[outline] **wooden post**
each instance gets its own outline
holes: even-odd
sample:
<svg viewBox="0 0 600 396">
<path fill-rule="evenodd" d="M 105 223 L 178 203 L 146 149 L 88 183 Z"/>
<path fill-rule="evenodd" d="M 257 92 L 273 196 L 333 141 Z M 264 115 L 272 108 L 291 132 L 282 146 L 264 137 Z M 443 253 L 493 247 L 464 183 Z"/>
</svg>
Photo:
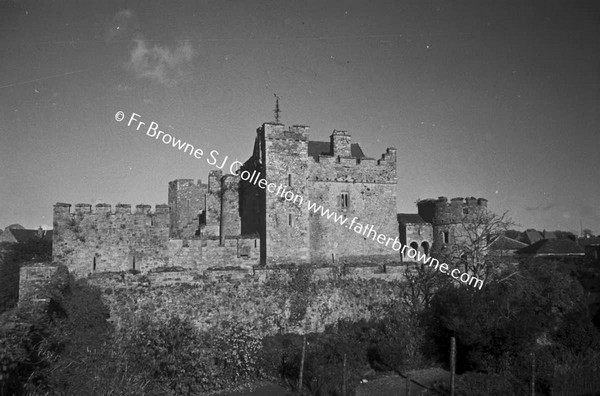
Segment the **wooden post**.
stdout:
<svg viewBox="0 0 600 396">
<path fill-rule="evenodd" d="M 306 336 L 304 334 L 303 339 L 303 341 L 301 357 L 300 367 L 298 385 L 298 394 L 301 395 L 302 393 L 303 373 L 303 369 L 305 357 L 306 340 Z"/>
<path fill-rule="evenodd" d="M 346 371 L 347 361 L 347 357 L 346 353 L 344 353 L 343 358 L 343 368 L 342 377 L 343 381 L 342 388 L 342 396 L 346 396 L 347 392 L 347 378 Z"/>
<path fill-rule="evenodd" d="M 451 375 L 450 382 L 450 396 L 454 396 L 455 392 L 455 382 L 456 360 L 456 342 L 455 337 L 451 337 L 450 366 Z"/>
<path fill-rule="evenodd" d="M 531 381 L 530 385 L 531 391 L 531 396 L 535 396 L 535 354 L 533 351 L 531 354 Z"/>
</svg>

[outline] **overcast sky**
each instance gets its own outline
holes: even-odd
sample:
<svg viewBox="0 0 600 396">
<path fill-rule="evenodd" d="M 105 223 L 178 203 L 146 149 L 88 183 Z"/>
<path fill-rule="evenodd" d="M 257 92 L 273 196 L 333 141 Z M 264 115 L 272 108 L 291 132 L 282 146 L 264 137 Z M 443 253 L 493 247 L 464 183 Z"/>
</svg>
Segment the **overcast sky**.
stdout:
<svg viewBox="0 0 600 396">
<path fill-rule="evenodd" d="M 274 92 L 281 97 L 282 123 L 310 125 L 312 140 L 327 140 L 333 129 L 347 130 L 368 156 L 379 158 L 387 146 L 398 148 L 398 212 L 416 212 L 415 200 L 430 197 L 486 197 L 495 212 L 509 211 L 522 228 L 579 230 L 579 224 L 600 234 L 600 1 L 322 1 L 60 1 L 0 1 L 0 228 L 16 222 L 28 228 L 52 224 L 53 203 L 167 203 L 167 182 L 179 178 L 207 179 L 211 166 L 148 137 L 114 118 L 117 111 L 139 114 L 141 120 L 205 150 L 219 150 L 221 158 L 245 160 L 251 153 L 257 126 L 273 120 Z"/>
</svg>

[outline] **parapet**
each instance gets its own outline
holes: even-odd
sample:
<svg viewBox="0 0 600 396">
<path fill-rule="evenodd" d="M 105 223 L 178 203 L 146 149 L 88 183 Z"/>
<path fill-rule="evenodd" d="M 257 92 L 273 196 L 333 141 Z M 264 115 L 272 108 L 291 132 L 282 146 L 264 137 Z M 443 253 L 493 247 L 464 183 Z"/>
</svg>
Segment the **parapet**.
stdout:
<svg viewBox="0 0 600 396">
<path fill-rule="evenodd" d="M 175 188 L 179 189 L 187 187 L 191 187 L 191 186 L 200 188 L 205 187 L 206 187 L 206 184 L 202 184 L 202 180 L 198 179 L 196 183 L 193 179 L 177 179 L 169 182 L 169 187 L 171 188 Z"/>
<path fill-rule="evenodd" d="M 397 159 L 397 149 L 392 147 L 388 147 L 390 148 L 387 148 L 385 153 L 382 154 L 382 159 L 378 160 L 378 164 L 380 164 L 383 162 L 391 163 L 395 163 Z"/>
<path fill-rule="evenodd" d="M 291 126 L 286 130 L 284 124 L 270 123 L 264 123 L 262 127 L 264 134 L 265 139 L 276 139 L 295 140 L 308 141 L 310 132 L 310 127 L 303 125 L 295 125 Z"/>
<path fill-rule="evenodd" d="M 452 198 L 449 202 L 447 197 L 442 196 L 437 199 L 430 199 L 420 200 L 417 204 L 419 213 L 425 221 L 435 224 L 440 224 L 457 222 L 465 216 L 487 207 L 487 199 L 471 197 L 464 198 L 460 197 Z"/>
<path fill-rule="evenodd" d="M 87 203 L 79 203 L 75 205 L 75 211 L 71 214 L 71 204 L 63 203 L 56 203 L 54 206 L 54 211 L 55 215 L 86 214 L 131 214 L 131 204 L 116 204 L 114 213 L 112 210 L 112 205 L 104 203 L 99 203 L 95 205 L 95 211 L 92 211 L 92 205 Z M 170 207 L 166 204 L 159 204 L 155 205 L 155 211 L 151 213 L 151 205 L 144 204 L 136 205 L 136 210 L 134 214 L 142 214 L 146 215 L 155 214 L 166 214 L 170 213 Z"/>
</svg>

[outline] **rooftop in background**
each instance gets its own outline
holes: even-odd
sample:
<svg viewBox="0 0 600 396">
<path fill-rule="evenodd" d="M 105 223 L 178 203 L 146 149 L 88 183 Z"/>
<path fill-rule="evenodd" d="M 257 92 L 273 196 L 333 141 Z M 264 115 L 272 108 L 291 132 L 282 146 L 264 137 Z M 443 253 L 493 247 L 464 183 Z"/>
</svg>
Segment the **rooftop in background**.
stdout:
<svg viewBox="0 0 600 396">
<path fill-rule="evenodd" d="M 499 235 L 489 246 L 491 250 L 515 250 L 524 248 L 529 246 L 527 244 L 511 238 L 507 237 L 503 235 Z"/>
<path fill-rule="evenodd" d="M 399 213 L 397 215 L 398 222 L 402 224 L 409 224 L 426 223 L 421 217 L 419 214 Z"/>
<path fill-rule="evenodd" d="M 584 252 L 583 248 L 573 241 L 569 239 L 542 239 L 529 246 L 524 247 L 518 251 L 519 254 L 541 256 L 583 256 Z"/>
<path fill-rule="evenodd" d="M 7 229 L 3 232 L 1 236 L 0 241 L 7 242 L 13 242 L 20 243 L 27 242 L 33 240 L 37 240 L 52 241 L 53 230 L 41 230 L 43 229 L 33 230 L 13 228 L 11 229 Z"/>
<path fill-rule="evenodd" d="M 319 155 L 332 155 L 331 150 L 331 142 L 315 141 L 308 141 L 308 156 L 312 156 L 317 162 Z M 360 159 L 366 158 L 362 150 L 362 149 L 358 143 L 351 143 L 351 156 Z"/>
<path fill-rule="evenodd" d="M 542 234 L 538 231 L 525 231 L 526 237 L 529 242 L 529 244 L 534 244 L 539 241 L 543 239 L 543 238 Z"/>
</svg>

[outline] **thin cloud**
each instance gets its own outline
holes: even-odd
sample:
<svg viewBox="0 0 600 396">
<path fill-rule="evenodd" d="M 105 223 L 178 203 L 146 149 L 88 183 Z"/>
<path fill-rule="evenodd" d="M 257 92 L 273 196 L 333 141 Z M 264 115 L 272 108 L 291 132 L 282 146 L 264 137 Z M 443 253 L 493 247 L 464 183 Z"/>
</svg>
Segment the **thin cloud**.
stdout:
<svg viewBox="0 0 600 396">
<path fill-rule="evenodd" d="M 552 209 L 557 205 L 553 203 L 550 204 L 546 205 L 539 205 L 535 207 L 525 207 L 525 210 L 529 212 L 540 211 L 547 211 Z"/>
<path fill-rule="evenodd" d="M 190 72 L 192 60 L 196 54 L 190 42 L 187 40 L 180 45 L 174 48 L 169 48 L 165 46 L 153 45 L 151 48 L 144 39 L 135 39 L 135 47 L 131 50 L 130 59 L 126 66 L 140 78 L 145 78 L 167 86 L 175 86 L 179 78 L 184 76 Z"/>
</svg>

